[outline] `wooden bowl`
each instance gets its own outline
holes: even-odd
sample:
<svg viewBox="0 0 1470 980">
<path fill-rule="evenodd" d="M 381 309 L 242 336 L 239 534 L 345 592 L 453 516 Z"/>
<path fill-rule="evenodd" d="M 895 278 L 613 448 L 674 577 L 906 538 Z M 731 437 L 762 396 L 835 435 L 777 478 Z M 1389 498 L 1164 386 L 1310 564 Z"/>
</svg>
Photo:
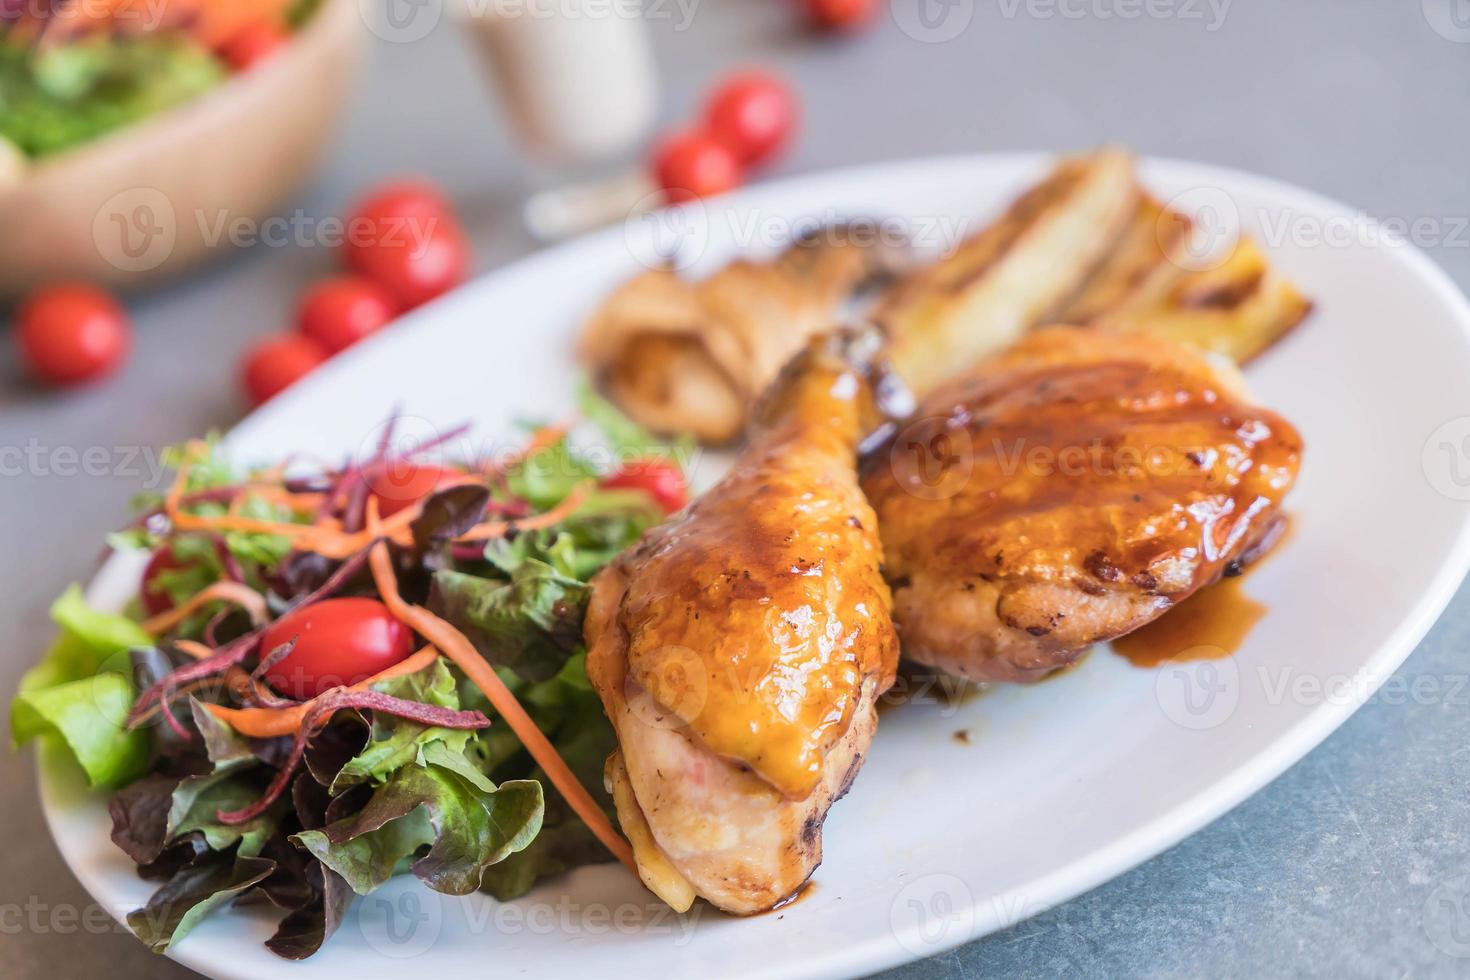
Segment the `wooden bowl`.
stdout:
<svg viewBox="0 0 1470 980">
<path fill-rule="evenodd" d="M 327 0 L 290 43 L 266 63 L 181 106 L 32 165 L 0 160 L 0 303 L 49 280 L 72 279 L 124 287 L 140 286 L 175 274 L 228 250 L 241 236 L 221 231 L 270 216 L 300 185 L 323 154 L 354 78 L 365 32 L 354 0 Z"/>
</svg>

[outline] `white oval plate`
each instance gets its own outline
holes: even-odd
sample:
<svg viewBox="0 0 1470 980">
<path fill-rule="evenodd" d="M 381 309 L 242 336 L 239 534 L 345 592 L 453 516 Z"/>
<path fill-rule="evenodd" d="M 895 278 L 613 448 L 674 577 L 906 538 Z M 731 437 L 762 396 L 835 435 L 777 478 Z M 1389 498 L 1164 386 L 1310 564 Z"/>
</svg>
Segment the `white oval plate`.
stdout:
<svg viewBox="0 0 1470 980">
<path fill-rule="evenodd" d="M 1234 659 L 1145 671 L 1101 649 L 1076 670 L 1037 687 L 996 690 L 955 707 L 919 691 L 915 703 L 886 713 L 865 770 L 827 822 L 825 861 L 807 898 L 776 913 L 742 921 L 705 910 L 682 920 L 668 914 L 616 865 L 579 870 L 512 904 L 441 898 L 405 878 L 363 901 L 319 956 L 288 971 L 295 977 L 401 978 L 406 967 L 423 976 L 832 976 L 862 974 L 959 945 L 1083 892 L 1160 852 L 1246 798 L 1319 743 L 1388 677 L 1435 621 L 1470 563 L 1466 500 L 1470 491 L 1470 309 L 1446 276 L 1411 246 L 1390 242 L 1356 212 L 1295 188 L 1214 167 L 1154 160 L 1143 167 L 1145 183 L 1163 198 L 1238 213 L 1242 228 L 1263 242 L 1271 262 L 1318 302 L 1318 313 L 1248 371 L 1259 397 L 1298 423 L 1308 446 L 1301 482 L 1289 504 L 1297 523 L 1287 546 L 1250 576 L 1246 590 L 1271 608 Z M 1048 158 L 1030 155 L 954 158 L 869 167 L 760 186 L 713 205 L 707 221 L 616 228 L 518 262 L 463 289 L 332 364 L 243 423 L 228 440 L 238 460 L 269 461 L 296 450 L 338 457 L 366 443 L 392 406 L 441 426 L 472 419 L 481 438 L 510 437 L 514 418 L 564 416 L 574 403 L 573 339 L 580 322 L 612 285 L 634 272 L 660 232 L 682 234 L 681 254 L 702 274 L 737 253 L 772 250 L 796 222 L 860 215 L 899 216 L 932 243 L 991 215 L 1047 168 Z M 119 913 L 143 904 L 151 890 L 110 842 L 103 800 L 85 794 L 65 767 L 43 766 L 42 793 L 51 829 L 66 860 L 94 897 Z M 213 915 L 169 955 L 213 978 L 277 978 L 284 966 L 260 945 L 273 928 L 270 914 L 240 910 Z M 137 571 L 113 565 L 93 585 L 94 600 L 115 603 L 130 589 Z"/>
</svg>

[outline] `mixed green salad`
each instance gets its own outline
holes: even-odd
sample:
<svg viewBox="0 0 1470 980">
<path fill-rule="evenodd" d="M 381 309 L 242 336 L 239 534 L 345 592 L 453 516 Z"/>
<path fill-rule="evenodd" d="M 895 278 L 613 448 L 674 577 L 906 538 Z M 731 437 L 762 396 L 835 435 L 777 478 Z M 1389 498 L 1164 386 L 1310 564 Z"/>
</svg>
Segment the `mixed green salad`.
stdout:
<svg viewBox="0 0 1470 980">
<path fill-rule="evenodd" d="M 313 12 L 318 0 L 172 0 L 165 5 L 139 0 L 93 0 L 79 5 L 54 0 L 10 3 L 0 0 L 0 136 L 28 158 L 39 158 L 60 152 L 188 101 L 220 84 L 233 72 L 245 71 L 275 51 Z"/>
<path fill-rule="evenodd" d="M 575 448 L 565 427 L 543 427 L 513 456 L 441 465 L 428 460 L 462 429 L 406 452 L 390 452 L 391 431 L 372 457 L 333 469 L 290 466 L 237 474 L 214 442 L 195 442 L 170 453 L 177 476 L 168 492 L 140 501 L 138 518 L 109 541 L 115 549 L 142 549 L 149 557 L 138 595 L 123 614 L 91 608 L 74 586 L 51 609 L 60 634 L 13 699 L 11 721 L 15 744 L 45 737 L 66 748 L 93 787 L 110 791 L 111 838 L 159 888 L 128 924 L 153 951 L 167 950 L 213 909 L 236 902 L 268 902 L 283 912 L 269 949 L 293 960 L 314 954 L 342 921 L 354 899 L 409 871 L 438 892 L 516 898 L 544 877 L 626 853 L 601 776 L 614 734 L 586 677 L 580 626 L 591 576 L 681 502 L 683 475 L 675 456 L 590 395 L 583 414 L 602 423 L 600 452 Z"/>
</svg>

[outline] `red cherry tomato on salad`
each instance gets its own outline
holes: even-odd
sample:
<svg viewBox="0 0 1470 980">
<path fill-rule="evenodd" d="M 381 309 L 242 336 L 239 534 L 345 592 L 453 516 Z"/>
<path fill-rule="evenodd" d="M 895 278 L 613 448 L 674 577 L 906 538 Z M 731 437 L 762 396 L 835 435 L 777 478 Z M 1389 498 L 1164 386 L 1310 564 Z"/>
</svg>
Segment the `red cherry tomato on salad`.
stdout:
<svg viewBox="0 0 1470 980">
<path fill-rule="evenodd" d="M 236 73 L 247 71 L 279 51 L 287 42 L 288 36 L 281 28 L 266 22 L 257 22 L 239 30 L 220 46 L 218 54 Z"/>
<path fill-rule="evenodd" d="M 766 160 L 784 147 L 796 127 L 798 107 L 795 95 L 781 79 L 762 71 L 745 71 L 725 79 L 715 91 L 706 109 L 706 121 L 711 135 L 733 152 L 741 163 L 748 166 Z"/>
<path fill-rule="evenodd" d="M 847 31 L 858 29 L 872 20 L 877 10 L 877 0 L 804 0 L 809 19 L 819 27 L 830 30 Z"/>
<path fill-rule="evenodd" d="M 739 161 L 729 148 L 710 135 L 696 132 L 675 133 L 659 145 L 653 156 L 653 176 L 669 201 L 675 203 L 716 195 L 739 186 L 743 178 Z"/>
<path fill-rule="evenodd" d="M 282 334 L 266 338 L 250 348 L 244 359 L 241 377 L 243 386 L 252 403 L 257 406 L 275 396 L 325 361 L 328 353 L 314 340 L 294 334 Z"/>
<path fill-rule="evenodd" d="M 17 337 L 21 354 L 33 374 L 46 382 L 57 385 L 76 385 L 96 380 L 112 373 L 126 360 L 131 344 L 131 329 L 125 311 L 111 296 L 101 290 L 82 284 L 63 284 L 43 288 L 32 294 L 19 309 Z"/>
<path fill-rule="evenodd" d="M 298 316 L 298 329 L 305 336 L 317 342 L 329 354 L 336 354 L 385 326 L 397 316 L 397 303 L 393 296 L 374 282 L 359 277 L 345 276 L 322 281 L 310 288 L 302 298 Z"/>
<path fill-rule="evenodd" d="M 682 508 L 688 501 L 688 488 L 684 475 L 677 465 L 667 460 L 656 458 L 646 458 L 629 462 L 602 481 L 603 487 L 610 489 L 631 489 L 645 491 L 667 515 Z"/>
<path fill-rule="evenodd" d="M 264 677 L 274 690 L 298 700 L 310 699 L 338 686 L 355 684 L 409 657 L 413 650 L 413 632 L 394 618 L 384 604 L 371 598 L 338 598 L 323 600 L 287 614 L 265 630 L 260 649 L 263 657 L 294 639 L 295 645 L 289 654 L 266 671 Z"/>
<path fill-rule="evenodd" d="M 463 481 L 466 474 L 462 471 L 438 466 L 407 463 L 389 465 L 373 474 L 368 481 L 369 491 L 378 500 L 380 517 L 388 517 L 416 503 L 442 487 Z"/>
<path fill-rule="evenodd" d="M 171 596 L 165 591 L 157 586 L 157 579 L 163 574 L 183 569 L 189 567 L 189 563 L 180 561 L 167 544 L 155 551 L 144 570 L 140 591 L 140 600 L 144 610 L 149 617 L 155 616 L 173 609 L 175 604 Z"/>
</svg>

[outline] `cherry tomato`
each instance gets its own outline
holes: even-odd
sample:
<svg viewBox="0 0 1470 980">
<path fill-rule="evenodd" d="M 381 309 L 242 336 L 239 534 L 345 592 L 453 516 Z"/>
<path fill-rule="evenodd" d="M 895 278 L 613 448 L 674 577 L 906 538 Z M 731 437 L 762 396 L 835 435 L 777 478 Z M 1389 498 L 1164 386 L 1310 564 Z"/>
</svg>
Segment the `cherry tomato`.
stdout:
<svg viewBox="0 0 1470 980">
<path fill-rule="evenodd" d="M 369 490 L 378 501 L 380 517 L 390 516 L 416 503 L 444 486 L 463 481 L 466 475 L 462 471 L 438 466 L 407 463 L 398 463 L 389 465 L 373 474 L 368 481 Z"/>
<path fill-rule="evenodd" d="M 295 334 L 280 334 L 260 341 L 248 351 L 243 362 L 241 377 L 244 388 L 253 405 L 262 404 L 291 385 L 321 364 L 327 357 L 327 353 L 315 340 Z"/>
<path fill-rule="evenodd" d="M 650 495 L 667 515 L 681 509 L 688 501 L 688 488 L 684 475 L 677 465 L 667 460 L 656 458 L 646 458 L 629 462 L 601 482 L 604 487 L 610 489 L 633 489 L 643 491 Z"/>
<path fill-rule="evenodd" d="M 146 614 L 151 617 L 168 611 L 176 605 L 170 595 L 155 584 L 160 575 L 190 567 L 190 563 L 180 561 L 169 546 L 165 545 L 154 552 L 144 571 L 140 591 L 140 600 Z"/>
<path fill-rule="evenodd" d="M 357 277 L 345 276 L 322 281 L 309 289 L 302 299 L 298 315 L 298 328 L 303 335 L 316 341 L 329 355 L 338 353 L 391 322 L 397 314 L 397 303 L 393 296 L 375 282 Z"/>
<path fill-rule="evenodd" d="M 256 22 L 239 30 L 220 46 L 218 54 L 235 72 L 247 71 L 274 54 L 284 46 L 289 37 L 281 28 L 267 22 Z"/>
<path fill-rule="evenodd" d="M 788 142 L 796 126 L 798 113 L 797 100 L 790 88 L 780 79 L 768 73 L 757 71 L 745 71 L 727 78 L 716 89 L 706 109 L 706 121 L 711 135 L 727 147 L 741 163 L 748 166 L 770 158 Z"/>
<path fill-rule="evenodd" d="M 447 198 L 431 185 L 424 182 L 408 181 L 386 184 L 360 202 L 350 214 L 345 258 L 352 270 L 378 283 L 395 296 L 403 308 L 412 308 L 436 297 L 462 282 L 468 271 L 470 246 Z"/>
<path fill-rule="evenodd" d="M 384 242 L 368 248 L 348 250 L 348 262 L 354 271 L 375 282 L 390 293 L 404 309 L 411 309 L 440 296 L 465 281 L 469 264 L 469 249 L 467 241 L 458 226 L 448 222 L 440 222 L 422 237 L 406 239 L 400 242 Z"/>
<path fill-rule="evenodd" d="M 356 203 L 349 216 L 349 228 L 355 233 L 348 238 L 372 243 L 396 231 L 393 226 L 405 222 L 415 222 L 426 224 L 437 219 L 456 220 L 453 207 L 446 196 L 436 187 L 427 181 L 417 180 L 401 180 L 380 185 Z M 410 229 L 409 236 L 421 229 Z"/>
<path fill-rule="evenodd" d="M 865 25 L 872 20 L 877 10 L 877 0 L 805 0 L 808 17 L 813 23 L 822 28 L 830 30 L 846 31 L 855 30 Z"/>
<path fill-rule="evenodd" d="M 287 614 L 269 626 L 263 636 L 260 649 L 263 657 L 294 639 L 295 645 L 289 654 L 266 671 L 264 677 L 275 691 L 302 701 L 317 696 L 334 687 L 355 684 L 409 657 L 413 649 L 413 632 L 393 617 L 385 605 L 371 598 L 340 598 L 323 600 Z"/>
<path fill-rule="evenodd" d="M 737 187 L 743 180 L 740 163 L 730 149 L 710 135 L 696 132 L 675 133 L 659 145 L 653 156 L 653 176 L 670 202 L 676 203 L 715 195 Z"/>
<path fill-rule="evenodd" d="M 94 381 L 112 373 L 126 360 L 131 344 L 131 330 L 126 313 L 110 295 L 96 288 L 82 284 L 62 284 L 43 288 L 32 294 L 19 309 L 17 337 L 21 354 L 33 374 L 47 382 L 58 385 L 73 385 Z"/>
</svg>

